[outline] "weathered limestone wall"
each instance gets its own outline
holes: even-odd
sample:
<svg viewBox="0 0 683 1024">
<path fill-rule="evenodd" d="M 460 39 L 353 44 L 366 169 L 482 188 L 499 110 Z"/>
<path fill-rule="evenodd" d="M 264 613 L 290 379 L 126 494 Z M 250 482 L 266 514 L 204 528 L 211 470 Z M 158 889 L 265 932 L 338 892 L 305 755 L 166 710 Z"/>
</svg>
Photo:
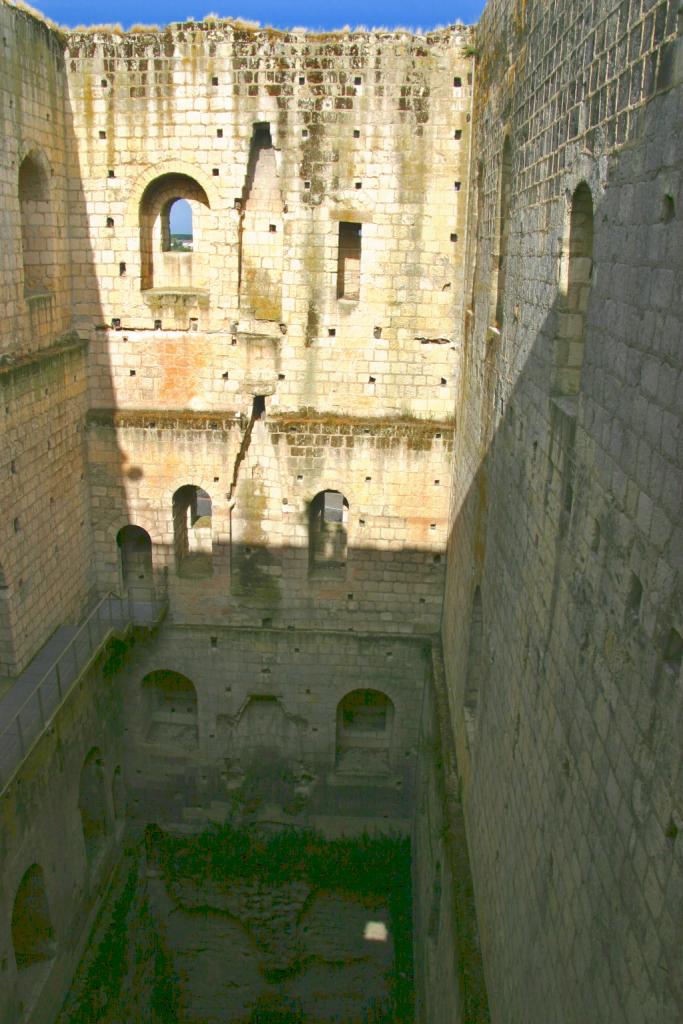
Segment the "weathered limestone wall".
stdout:
<svg viewBox="0 0 683 1024">
<path fill-rule="evenodd" d="M 122 715 L 121 692 L 102 672 L 105 659 L 91 668 L 68 698 L 49 729 L 38 742 L 2 795 L 0 829 L 0 958 L 5 966 L 0 975 L 0 1023 L 12 1024 L 25 1019 L 35 1024 L 52 1024 L 79 960 L 110 872 L 119 855 L 124 824 L 125 802 L 122 778 Z M 40 913 L 40 902 L 35 897 L 22 907 L 22 880 L 33 867 L 33 877 L 40 877 L 47 906 L 47 927 Z M 26 947 L 33 951 L 33 959 L 20 956 Z"/>
<path fill-rule="evenodd" d="M 254 421 L 245 457 L 237 463 L 247 424 L 217 415 L 120 412 L 113 418 L 92 412 L 88 432 L 93 521 L 102 589 L 119 589 L 122 582 L 117 533 L 128 522 L 143 528 L 151 536 L 154 577 L 168 589 L 171 618 L 181 623 L 267 624 L 425 634 L 439 629 L 448 511 L 448 478 L 453 432 L 449 424 L 332 418 L 308 419 L 279 416 Z M 210 496 L 212 516 L 207 543 L 208 559 L 196 579 L 188 577 L 174 547 L 173 494 L 186 484 L 198 485 Z M 310 520 L 312 498 L 325 489 L 341 491 L 347 501 L 344 565 L 311 565 L 312 531 Z M 228 500 L 236 474 L 237 484 Z"/>
<path fill-rule="evenodd" d="M 683 1005 L 683 986 L 676 935 L 680 930 L 683 601 L 681 587 L 681 273 L 683 63 L 680 4 L 663 2 L 545 3 L 492 0 L 478 28 L 473 179 L 480 185 L 471 198 L 468 309 L 443 637 L 485 968 L 493 1020 L 535 1022 L 627 1021 L 636 1024 L 677 1019 Z M 589 187 L 594 211 L 592 252 L 578 269 L 568 223 L 581 181 Z M 571 327 L 579 394 L 562 393 L 557 370 Z M 585 273 L 581 304 L 571 308 L 572 273 Z"/>
<path fill-rule="evenodd" d="M 471 60 L 464 55 L 470 32 L 461 27 L 415 37 L 402 33 L 283 33 L 208 22 L 172 25 L 162 32 L 114 36 L 94 31 L 68 37 L 69 87 L 99 295 L 82 293 L 74 301 L 78 325 L 119 322 L 128 339 L 97 332 L 94 365 L 105 366 L 110 352 L 116 401 L 121 405 L 174 407 L 191 386 L 195 408 L 244 409 L 251 393 L 277 394 L 273 401 L 287 409 L 310 408 L 381 415 L 449 416 L 458 372 L 468 159 Z M 353 298 L 340 294 L 337 277 L 340 222 L 361 225 L 360 293 Z M 164 203 L 174 195 L 191 201 L 195 234 L 192 252 L 163 252 Z M 264 333 L 276 351 L 279 365 L 260 378 L 261 392 L 244 379 L 249 350 Z M 180 356 L 188 379 L 177 392 L 141 372 L 131 382 L 128 368 L 167 360 L 166 381 L 174 376 L 172 350 Z M 93 385 L 96 404 L 114 403 L 95 370 Z"/>
<path fill-rule="evenodd" d="M 430 643 L 393 636 L 376 637 L 315 631 L 250 630 L 169 626 L 132 662 L 121 683 L 126 711 L 126 779 L 130 793 L 130 812 L 137 821 L 203 826 L 210 820 L 239 819 L 242 813 L 295 825 L 313 825 L 335 835 L 339 831 L 409 829 L 422 691 L 431 674 Z M 383 729 L 352 731 L 340 720 L 339 703 L 350 693 L 360 689 L 378 691 L 391 701 Z M 195 688 L 183 697 L 184 704 L 159 700 L 147 677 L 160 671 L 179 673 Z"/>
<path fill-rule="evenodd" d="M 72 336 L 59 345 L 0 366 L 0 413 L 3 429 L 0 438 L 0 478 L 3 496 L 0 524 L 0 675 L 18 674 L 59 624 L 80 616 L 86 597 L 94 585 L 85 456 L 86 374 L 84 344 Z"/>
<path fill-rule="evenodd" d="M 3 241 L 0 254 L 0 483 L 3 513 L 0 519 L 0 675 L 18 674 L 59 624 L 79 614 L 92 582 L 83 424 L 86 407 L 87 378 L 84 345 L 67 332 L 71 324 L 70 231 L 69 158 L 73 151 L 61 38 L 39 20 L 25 12 L 2 3 L 0 11 L 0 227 Z M 80 287 L 89 285 L 86 273 Z"/>
<path fill-rule="evenodd" d="M 490 1020 L 481 960 L 471 877 L 454 745 L 449 719 L 445 673 L 439 645 L 435 643 L 432 650 L 432 672 L 422 694 L 414 812 L 412 826 L 413 880 L 413 924 L 416 991 L 415 1020 L 418 1024 L 487 1024 Z"/>
<path fill-rule="evenodd" d="M 71 134 L 68 121 L 67 96 L 62 40 L 42 22 L 25 12 L 2 3 L 0 9 L 0 130 L 3 141 L 0 154 L 0 230 L 4 239 L 0 259 L 0 304 L 4 312 L 0 325 L 0 352 L 28 352 L 50 344 L 54 337 L 70 327 L 70 285 L 67 223 L 68 153 Z"/>
</svg>

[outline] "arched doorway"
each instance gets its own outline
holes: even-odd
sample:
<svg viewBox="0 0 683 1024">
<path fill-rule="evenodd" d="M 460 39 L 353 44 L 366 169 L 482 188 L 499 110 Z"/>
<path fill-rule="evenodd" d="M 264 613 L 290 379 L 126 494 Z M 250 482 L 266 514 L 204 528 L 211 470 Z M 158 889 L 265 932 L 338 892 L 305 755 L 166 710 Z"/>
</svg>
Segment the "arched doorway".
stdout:
<svg viewBox="0 0 683 1024">
<path fill-rule="evenodd" d="M 178 672 L 161 669 L 147 674 L 142 681 L 143 711 L 143 726 L 145 737 L 150 742 L 167 746 L 191 749 L 197 746 L 198 736 L 197 696 L 194 684 L 185 676 Z"/>
<path fill-rule="evenodd" d="M 122 579 L 124 588 L 146 597 L 152 587 L 153 579 L 152 543 L 148 533 L 141 527 L 131 524 L 125 526 L 118 532 L 116 540 L 118 545 Z"/>
<path fill-rule="evenodd" d="M 196 485 L 184 485 L 173 494 L 173 524 L 176 567 L 178 575 L 188 578 L 204 578 L 212 575 L 212 502 L 208 493 Z"/>
<path fill-rule="evenodd" d="M 17 982 L 21 1013 L 25 1013 L 35 999 L 45 980 L 55 956 L 56 944 L 47 896 L 43 869 L 35 862 L 25 872 L 18 887 L 13 906 L 11 922 L 11 934 L 17 973 Z"/>
<path fill-rule="evenodd" d="M 338 770 L 358 774 L 384 774 L 389 772 L 394 708 L 390 699 L 382 692 L 371 689 L 358 689 L 347 694 L 340 702 L 337 709 L 336 736 L 336 766 Z"/>
<path fill-rule="evenodd" d="M 87 860 L 90 865 L 94 864 L 102 853 L 106 844 L 109 827 L 107 808 L 106 790 L 102 757 L 98 748 L 93 748 L 86 757 L 81 771 L 79 789 L 79 808 Z"/>
</svg>

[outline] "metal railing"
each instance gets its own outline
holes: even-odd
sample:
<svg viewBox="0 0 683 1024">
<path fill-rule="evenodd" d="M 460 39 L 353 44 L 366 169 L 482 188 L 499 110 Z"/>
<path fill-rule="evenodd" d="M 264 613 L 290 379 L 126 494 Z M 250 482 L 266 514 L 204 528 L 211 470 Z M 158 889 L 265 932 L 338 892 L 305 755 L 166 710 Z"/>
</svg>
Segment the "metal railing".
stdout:
<svg viewBox="0 0 683 1024">
<path fill-rule="evenodd" d="M 160 618 L 165 607 L 165 596 L 158 595 L 157 588 L 149 587 L 144 590 L 129 590 L 124 598 L 109 592 L 99 601 L 50 665 L 35 679 L 30 667 L 15 680 L 0 702 L 0 792 L 4 789 L 17 768 L 46 729 L 86 667 L 114 632 L 125 632 L 132 624 L 154 625 Z M 3 726 L 2 721 L 7 715 L 9 719 Z"/>
</svg>

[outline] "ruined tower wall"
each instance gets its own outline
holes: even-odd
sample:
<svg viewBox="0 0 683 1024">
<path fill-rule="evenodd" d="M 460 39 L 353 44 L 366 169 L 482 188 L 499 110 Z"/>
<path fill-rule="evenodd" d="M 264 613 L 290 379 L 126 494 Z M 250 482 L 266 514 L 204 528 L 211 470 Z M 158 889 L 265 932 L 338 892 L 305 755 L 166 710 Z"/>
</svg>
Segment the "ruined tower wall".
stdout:
<svg viewBox="0 0 683 1024">
<path fill-rule="evenodd" d="M 86 408 L 87 379 L 84 344 L 70 335 L 69 214 L 68 167 L 72 150 L 61 39 L 44 24 L 25 12 L 3 5 L 0 9 L 0 124 L 3 142 L 0 154 L 0 224 L 3 240 L 0 262 L 0 486 L 2 493 L 2 515 L 0 519 L 0 675 L 18 673 L 59 624 L 79 614 L 92 583 L 83 422 Z"/>
<path fill-rule="evenodd" d="M 51 729 L 41 737 L 2 794 L 0 826 L 0 955 L 6 967 L 0 976 L 0 1023 L 13 1024 L 20 1020 L 49 1024 L 54 1020 L 81 957 L 112 869 L 120 857 L 125 815 L 121 740 L 123 728 L 121 692 L 103 670 L 107 658 L 90 667 L 52 722 Z M 17 966 L 17 947 L 27 923 L 16 901 L 24 875 L 37 866 L 42 875 L 50 934 L 35 962 Z M 86 805 L 87 771 L 92 770 L 96 784 L 87 807 L 101 820 L 102 828 L 89 828 L 81 810 Z M 38 905 L 29 903 L 28 924 L 39 921 Z"/>
<path fill-rule="evenodd" d="M 99 294 L 76 296 L 77 323 L 119 322 L 126 336 L 97 334 L 94 364 L 110 364 L 117 406 L 176 408 L 190 390 L 192 408 L 244 409 L 258 382 L 281 410 L 311 407 L 328 411 L 443 418 L 452 414 L 464 266 L 463 249 L 471 92 L 466 28 L 449 29 L 417 38 L 401 33 L 284 33 L 207 22 L 172 25 L 163 32 L 118 36 L 95 32 L 71 35 L 68 46 L 69 88 Z M 166 252 L 160 226 L 168 199 L 186 194 L 193 207 L 193 252 Z M 131 380 L 128 368 L 158 363 L 163 351 L 169 372 L 157 380 L 141 371 Z M 349 258 L 340 224 L 355 224 L 359 262 Z M 93 402 L 112 406 L 112 396 L 103 391 L 94 369 Z M 253 366 L 260 345 L 270 338 L 270 365 Z M 184 381 L 169 371 L 182 362 Z"/>
<path fill-rule="evenodd" d="M 128 523 L 147 529 L 152 541 L 155 574 L 167 569 L 172 616 L 177 622 L 271 623 L 424 633 L 437 629 L 445 550 L 453 403 L 460 365 L 463 262 L 471 102 L 469 30 L 456 28 L 414 37 L 401 33 L 278 33 L 213 22 L 173 25 L 162 33 L 76 33 L 69 38 L 67 62 L 90 249 L 97 279 L 98 303 L 83 290 L 74 300 L 75 323 L 89 333 L 91 408 L 121 412 L 92 432 L 93 514 L 100 582 L 109 587 L 120 583 L 116 532 Z M 200 581 L 178 581 L 171 497 L 187 483 L 202 487 L 212 499 L 212 565 Z M 312 572 L 310 527 L 316 496 L 326 489 L 343 494 L 345 547 L 334 572 Z M 168 203 L 185 196 L 193 209 L 192 251 L 170 250 Z M 183 432 L 179 411 L 193 432 Z"/>
<path fill-rule="evenodd" d="M 71 133 L 68 118 L 67 92 L 62 41 L 46 24 L 27 13 L 3 4 L 0 8 L 0 44 L 2 51 L 0 90 L 3 94 L 2 123 L 3 148 L 0 157 L 0 224 L 4 241 L 1 258 L 3 319 L 0 328 L 0 351 L 25 353 L 43 347 L 70 327 L 69 235 L 64 228 L 68 221 L 68 157 Z"/>
<path fill-rule="evenodd" d="M 240 466 L 234 503 L 227 499 L 244 429 L 230 417 L 124 412 L 108 417 L 92 412 L 88 432 L 93 517 L 101 588 L 120 589 L 123 582 L 117 532 L 130 521 L 151 535 L 154 580 L 169 596 L 171 617 L 179 623 L 250 625 L 296 626 L 428 634 L 438 631 L 444 575 L 452 430 L 449 424 L 389 424 L 370 421 L 268 417 L 253 424 L 250 446 Z M 172 495 L 186 483 L 200 486 L 211 498 L 211 525 L 206 547 L 207 558 L 198 578 L 189 577 L 178 559 Z M 313 565 L 311 559 L 314 540 L 310 517 L 311 500 L 326 488 L 342 490 L 349 507 L 345 512 L 343 565 Z"/>
<path fill-rule="evenodd" d="M 382 637 L 310 630 L 247 629 L 169 626 L 156 642 L 147 645 L 121 678 L 126 720 L 126 758 L 130 815 L 138 823 L 157 822 L 198 828 L 210 821 L 235 820 L 251 801 L 253 812 L 270 822 L 318 827 L 330 834 L 410 828 L 422 690 L 431 674 L 430 643 L 388 635 Z M 379 691 L 390 700 L 384 731 L 360 733 L 346 729 L 341 706 L 347 695 L 364 687 Z M 165 715 L 150 706 L 149 674 L 161 671 L 180 672 L 193 685 L 197 700 L 190 714 Z"/>
<path fill-rule="evenodd" d="M 675 935 L 681 887 L 681 640 L 683 620 L 681 589 L 681 258 L 683 62 L 679 5 L 663 2 L 545 3 L 492 0 L 478 26 L 473 183 L 471 198 L 465 343 L 443 638 L 484 961 L 493 1020 L 655 1022 L 678 1017 L 683 998 Z M 584 182 L 593 200 L 592 262 L 578 244 L 587 209 Z M 580 369 L 578 395 L 561 374 Z M 583 296 L 571 289 L 583 273 Z"/>
</svg>

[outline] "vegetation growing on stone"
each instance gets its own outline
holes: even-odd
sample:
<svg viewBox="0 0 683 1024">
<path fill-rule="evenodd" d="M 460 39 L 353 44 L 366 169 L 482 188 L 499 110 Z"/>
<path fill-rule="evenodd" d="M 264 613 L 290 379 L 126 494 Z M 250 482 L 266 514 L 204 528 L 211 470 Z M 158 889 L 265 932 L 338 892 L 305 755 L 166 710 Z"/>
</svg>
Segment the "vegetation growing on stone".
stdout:
<svg viewBox="0 0 683 1024">
<path fill-rule="evenodd" d="M 394 834 L 372 836 L 365 834 L 358 837 L 329 840 L 316 831 L 295 829 L 274 833 L 256 829 L 238 829 L 226 824 L 212 827 L 195 836 L 173 836 L 154 826 L 148 828 L 146 834 L 148 859 L 156 859 L 168 885 L 182 878 L 228 886 L 238 880 L 258 879 L 261 883 L 276 885 L 305 881 L 317 892 L 333 891 L 360 897 L 379 897 L 387 901 L 391 916 L 395 955 L 391 989 L 393 1005 L 391 1019 L 394 1024 L 411 1021 L 413 1012 L 411 859 L 409 838 Z M 267 1016 L 265 1009 L 251 1018 L 253 1022 L 296 1021 L 297 1017 Z M 381 1024 L 386 1018 L 370 1014 L 367 1024 Z"/>
</svg>

